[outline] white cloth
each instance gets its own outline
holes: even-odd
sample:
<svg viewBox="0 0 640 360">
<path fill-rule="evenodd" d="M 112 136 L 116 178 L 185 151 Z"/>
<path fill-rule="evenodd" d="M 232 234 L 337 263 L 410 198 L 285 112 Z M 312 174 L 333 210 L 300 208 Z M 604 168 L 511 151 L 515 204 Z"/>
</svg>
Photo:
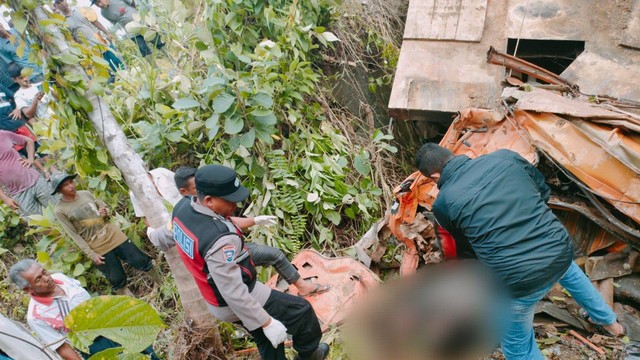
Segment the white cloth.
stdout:
<svg viewBox="0 0 640 360">
<path fill-rule="evenodd" d="M 16 106 L 16 108 L 21 109 L 30 106 L 39 92 L 37 84 L 31 84 L 30 88 L 21 88 L 15 92 L 14 98 Z M 48 107 L 48 103 L 50 99 L 49 95 L 45 95 L 40 101 L 37 107 L 35 116 L 38 118 L 45 118 L 51 116 L 54 112 Z"/>
<path fill-rule="evenodd" d="M 174 207 L 183 197 L 179 192 L 175 184 L 174 173 L 166 168 L 158 168 L 148 171 L 156 188 L 164 200 L 168 202 Z M 145 215 L 141 205 L 132 192 L 129 193 L 136 217 L 145 217 Z"/>
<path fill-rule="evenodd" d="M 13 321 L 0 314 L 0 348 L 10 357 L 14 359 L 44 360 L 61 359 L 58 354 L 48 349 L 41 349 L 42 345 L 32 334 L 31 331 L 21 324 Z"/>
<path fill-rule="evenodd" d="M 64 319 L 72 309 L 90 298 L 90 294 L 83 288 L 77 280 L 69 278 L 59 272 L 51 275 L 55 282 L 63 291 L 65 295 L 56 297 L 46 298 L 31 296 L 27 314 L 27 322 L 32 329 L 45 344 L 57 343 L 50 346 L 50 349 L 55 350 L 62 345 L 64 341 L 55 342 L 66 337 L 69 330 L 64 326 Z"/>
</svg>

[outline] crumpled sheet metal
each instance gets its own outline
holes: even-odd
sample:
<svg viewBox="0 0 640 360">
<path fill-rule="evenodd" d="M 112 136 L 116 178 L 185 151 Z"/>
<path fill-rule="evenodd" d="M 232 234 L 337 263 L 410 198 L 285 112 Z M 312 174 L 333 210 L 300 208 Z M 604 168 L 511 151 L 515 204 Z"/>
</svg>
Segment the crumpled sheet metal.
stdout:
<svg viewBox="0 0 640 360">
<path fill-rule="evenodd" d="M 511 122 L 506 120 L 502 112 L 484 109 L 464 109 L 454 121 L 441 141 L 440 145 L 449 148 L 457 155 L 466 155 L 472 158 L 487 154 L 499 149 L 507 148 L 517 152 L 533 164 L 537 164 L 538 158 L 534 148 L 523 136 L 522 132 Z M 422 206 L 430 210 L 438 192 L 436 184 L 418 171 L 410 175 L 405 181 L 413 180 L 408 191 L 403 192 L 402 185 L 395 188 L 394 193 L 398 205 L 398 209 L 392 209 L 389 221 L 389 227 L 394 235 L 406 245 L 407 249 L 404 255 L 400 270 L 402 275 L 412 273 L 418 266 L 418 253 L 416 249 L 414 240 L 406 236 L 402 230 L 402 225 L 412 223 L 416 216 L 418 205 Z"/>
<path fill-rule="evenodd" d="M 597 194 L 639 224 L 640 222 L 640 175 L 613 156 L 570 121 L 551 113 L 532 113 L 521 110 L 515 110 L 515 116 L 517 123 L 521 125 L 537 146 Z"/>
<path fill-rule="evenodd" d="M 353 306 L 372 289 L 379 285 L 380 280 L 372 271 L 356 260 L 347 257 L 335 258 L 326 257 L 314 250 L 302 250 L 291 262 L 300 272 L 301 278 L 316 284 L 329 284 L 332 288 L 324 293 L 306 297 L 313 307 L 320 322 L 322 330 L 326 331 L 331 327 L 342 323 Z M 288 286 L 284 280 L 278 281 L 277 274 L 266 283 L 269 287 L 294 295 L 298 295 L 297 290 L 294 286 Z"/>
</svg>

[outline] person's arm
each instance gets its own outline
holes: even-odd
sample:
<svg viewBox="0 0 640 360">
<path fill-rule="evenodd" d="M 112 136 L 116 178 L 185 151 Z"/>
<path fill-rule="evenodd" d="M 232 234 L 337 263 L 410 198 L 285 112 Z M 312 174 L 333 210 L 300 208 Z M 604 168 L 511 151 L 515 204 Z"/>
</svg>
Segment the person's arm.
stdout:
<svg viewBox="0 0 640 360">
<path fill-rule="evenodd" d="M 13 143 L 17 145 L 24 145 L 26 149 L 27 153 L 27 158 L 20 160 L 21 165 L 25 167 L 29 167 L 34 164 L 35 158 L 35 146 L 34 142 L 31 138 L 17 134 L 11 132 L 10 137 Z"/>
<path fill-rule="evenodd" d="M 47 170 L 39 159 L 35 159 L 34 164 L 34 166 L 42 172 L 46 180 L 49 181 L 50 177 L 50 174 L 48 170 Z"/>
<path fill-rule="evenodd" d="M 230 234 L 222 237 L 208 250 L 204 256 L 211 276 L 222 296 L 230 308 L 241 321 L 245 327 L 251 331 L 263 326 L 268 325 L 271 317 L 262 306 L 250 293 L 247 286 L 243 283 L 242 272 L 235 259 L 243 251 L 242 246 L 242 242 L 239 236 L 234 234 Z"/>
<path fill-rule="evenodd" d="M 110 211 L 107 205 L 101 199 L 97 199 L 91 194 L 92 197 L 98 208 L 99 212 L 102 217 L 109 217 L 110 215 Z"/>
<path fill-rule="evenodd" d="M 82 360 L 82 359 L 72 346 L 69 343 L 65 342 L 65 343 L 56 349 L 56 351 L 63 359 L 68 360 Z"/>
<path fill-rule="evenodd" d="M 147 230 L 147 235 L 152 244 L 161 251 L 165 251 L 175 246 L 176 244 L 174 240 L 173 230 L 173 226 L 171 222 L 170 222 L 165 226 L 155 229 L 148 227 Z"/>
<path fill-rule="evenodd" d="M 0 199 L 10 208 L 14 210 L 18 210 L 19 208 L 19 204 L 13 199 L 4 193 L 4 192 L 0 186 Z"/>
<path fill-rule="evenodd" d="M 230 217 L 231 221 L 239 228 L 243 230 L 255 225 L 255 223 L 254 218 L 250 217 L 251 218 L 245 217 Z"/>
<path fill-rule="evenodd" d="M 74 242 L 81 250 L 84 253 L 98 265 L 104 264 L 104 258 L 93 251 L 86 241 L 78 233 L 74 225 L 62 210 L 56 209 L 54 212 L 56 218 L 61 224 L 66 233 L 69 235 Z"/>
<path fill-rule="evenodd" d="M 97 29 L 103 33 L 108 37 L 113 40 L 113 36 L 99 20 L 94 20 L 96 21 L 91 22 Z"/>
<path fill-rule="evenodd" d="M 271 226 L 277 224 L 277 217 L 269 215 L 260 215 L 255 217 L 230 217 L 231 221 L 239 228 L 243 230 L 256 225 L 261 226 Z"/>
<path fill-rule="evenodd" d="M 43 98 L 44 94 L 43 92 L 39 92 L 33 99 L 32 103 L 27 107 L 22 107 L 21 109 L 24 116 L 28 119 L 35 117 L 37 110 L 38 105 L 40 100 Z"/>
</svg>

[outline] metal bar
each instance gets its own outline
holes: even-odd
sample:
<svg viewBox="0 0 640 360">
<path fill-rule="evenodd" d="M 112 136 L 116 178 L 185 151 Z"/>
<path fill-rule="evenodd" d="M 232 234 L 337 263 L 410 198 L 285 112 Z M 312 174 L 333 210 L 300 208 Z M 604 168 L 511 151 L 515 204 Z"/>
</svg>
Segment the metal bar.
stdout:
<svg viewBox="0 0 640 360">
<path fill-rule="evenodd" d="M 500 65 L 510 69 L 516 70 L 553 85 L 564 85 L 568 87 L 573 91 L 578 91 L 578 86 L 543 68 L 524 60 L 498 51 L 491 46 L 487 54 L 487 62 L 493 64 Z"/>
</svg>

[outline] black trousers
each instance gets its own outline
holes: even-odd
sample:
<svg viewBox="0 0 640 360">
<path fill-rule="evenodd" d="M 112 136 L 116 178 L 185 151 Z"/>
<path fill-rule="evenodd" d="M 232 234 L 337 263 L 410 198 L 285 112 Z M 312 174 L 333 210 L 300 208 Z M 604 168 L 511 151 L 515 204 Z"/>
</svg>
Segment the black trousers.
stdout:
<svg viewBox="0 0 640 360">
<path fill-rule="evenodd" d="M 308 358 L 317 348 L 320 342 L 322 334 L 320 326 L 315 312 L 308 301 L 301 297 L 291 295 L 273 290 L 264 307 L 267 313 L 284 324 L 287 329 L 287 333 L 291 334 L 293 338 L 293 347 L 302 359 Z M 273 348 L 272 344 L 264 334 L 262 327 L 250 332 L 256 342 L 258 349 L 263 360 L 286 360 L 284 348 L 284 344 L 280 344 L 277 348 Z"/>
<path fill-rule="evenodd" d="M 123 243 L 104 255 L 104 264 L 97 266 L 98 270 L 105 276 L 110 283 L 114 291 L 115 291 L 125 286 L 127 282 L 127 278 L 121 262 L 122 261 L 139 270 L 147 272 L 153 268 L 152 258 L 147 255 L 142 251 L 128 239 Z"/>
<path fill-rule="evenodd" d="M 93 340 L 95 341 L 89 346 L 89 354 L 81 352 L 83 359 L 89 359 L 93 355 L 101 351 L 113 348 L 121 347 L 122 346 L 118 343 L 102 336 L 99 336 Z M 148 355 L 150 359 L 155 360 L 161 360 L 150 345 L 148 348 L 141 352 L 141 354 Z"/>
</svg>

